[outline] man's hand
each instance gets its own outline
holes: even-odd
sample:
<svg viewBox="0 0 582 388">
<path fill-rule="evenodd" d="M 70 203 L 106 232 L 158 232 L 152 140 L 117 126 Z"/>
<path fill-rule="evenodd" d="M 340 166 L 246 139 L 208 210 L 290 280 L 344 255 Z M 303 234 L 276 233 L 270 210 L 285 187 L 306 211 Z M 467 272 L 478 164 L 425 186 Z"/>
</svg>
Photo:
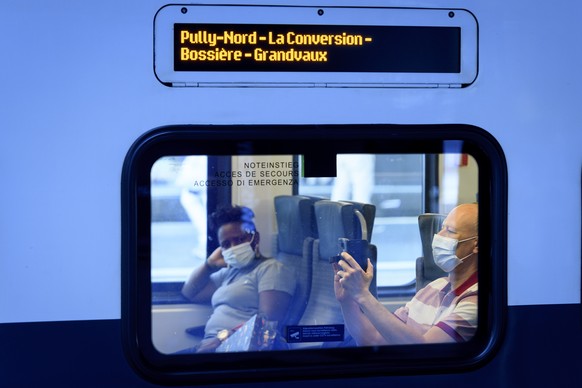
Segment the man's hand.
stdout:
<svg viewBox="0 0 582 388">
<path fill-rule="evenodd" d="M 340 283 L 340 279 L 341 279 L 337 272 L 341 270 L 341 268 L 337 263 L 333 263 L 332 265 L 334 272 L 334 290 L 336 298 L 339 302 L 343 302 L 347 300 L 349 297 L 345 291 Z"/>
<path fill-rule="evenodd" d="M 373 278 L 373 267 L 369 258 L 366 272 L 365 272 L 353 257 L 346 252 L 341 253 L 342 258 L 337 265 L 334 265 L 334 270 L 337 269 L 334 279 L 334 289 L 336 294 L 336 298 L 340 301 L 344 301 L 348 298 L 358 301 L 368 293 L 369 293 L 369 288 Z"/>
</svg>

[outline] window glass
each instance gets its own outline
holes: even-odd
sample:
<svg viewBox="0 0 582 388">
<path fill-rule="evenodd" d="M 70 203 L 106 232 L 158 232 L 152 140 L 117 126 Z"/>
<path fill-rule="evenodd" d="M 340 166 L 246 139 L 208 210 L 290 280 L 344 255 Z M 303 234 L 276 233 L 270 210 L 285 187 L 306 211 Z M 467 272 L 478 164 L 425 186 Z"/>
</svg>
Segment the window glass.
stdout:
<svg viewBox="0 0 582 388">
<path fill-rule="evenodd" d="M 151 279 L 152 283 L 169 281 L 178 283 L 184 296 L 195 304 L 185 308 L 196 328 L 187 328 L 207 336 L 216 336 L 222 328 L 233 329 L 253 318 L 258 307 L 262 288 L 270 287 L 293 298 L 299 285 L 308 278 L 313 293 L 322 292 L 317 298 L 333 296 L 333 258 L 345 250 L 354 256 L 363 255 L 358 262 L 364 269 L 366 258 L 372 259 L 374 271 L 370 290 L 377 296 L 379 288 L 424 282 L 422 286 L 447 274 L 426 262 L 419 217 L 424 212 L 425 154 L 342 154 L 336 156 L 331 168 L 317 177 L 305 177 L 305 155 L 243 155 L 213 156 L 219 162 L 209 170 L 207 156 L 190 155 L 162 157 L 153 164 L 151 171 Z M 344 340 L 347 331 L 339 303 L 333 298 L 323 312 L 315 299 L 309 308 L 297 312 L 291 325 L 278 323 L 289 319 L 289 312 L 296 308 L 286 299 L 284 313 L 270 320 L 288 350 L 300 349 L 314 342 L 353 347 L 357 343 Z M 462 201 L 475 202 L 478 174 L 475 161 L 467 155 L 450 153 L 436 156 L 440 166 L 431 180 L 438 183 L 440 209 L 448 209 L 440 220 Z M 239 206 L 248 213 L 228 213 L 228 222 L 215 226 L 216 219 L 207 220 L 207 187 L 229 192 L 231 200 L 218 204 L 216 208 Z M 154 306 L 152 334 L 155 346 L 161 351 L 170 354 L 184 349 L 168 346 L 164 334 L 168 326 L 158 319 L 163 308 Z M 267 263 L 271 257 L 283 265 L 271 273 L 257 263 L 257 270 L 245 271 L 264 258 Z M 295 330 L 304 331 L 308 327 L 317 327 L 317 335 L 300 334 L 303 339 L 295 341 L 289 332 Z M 173 344 L 178 347 L 199 346 L 202 339 L 190 334 L 184 342 Z M 344 240 L 356 242 L 365 239 L 365 252 L 352 251 Z M 243 252 L 228 254 L 235 246 L 250 244 L 249 256 Z M 431 230 L 424 243 L 429 244 L 441 227 Z M 417 279 L 418 265 L 427 268 L 422 280 Z M 222 228 L 230 227 L 234 221 L 241 223 L 234 232 Z M 204 288 L 209 286 L 213 293 L 203 298 Z M 216 248 L 221 245 L 220 259 L 215 261 Z M 293 201 L 297 198 L 310 198 L 300 205 Z M 316 316 L 324 312 L 327 320 Z M 224 313 L 222 304 L 229 305 Z M 229 350 L 240 351 L 236 346 Z"/>
<path fill-rule="evenodd" d="M 324 196 L 336 200 L 349 200 L 373 204 L 376 210 L 372 240 L 383 254 L 379 255 L 377 267 L 378 271 L 377 283 L 379 287 L 405 285 L 415 280 L 415 259 L 421 256 L 421 244 L 418 232 L 418 215 L 424 211 L 424 195 L 425 177 L 424 166 L 425 160 L 424 155 L 414 154 L 344 154 L 337 156 L 337 177 L 303 178 L 299 188 L 299 194 Z"/>
<path fill-rule="evenodd" d="M 207 156 L 171 156 L 161 158 L 154 163 L 151 170 L 151 231 L 152 239 L 151 250 L 152 266 L 151 270 L 152 282 L 183 282 L 190 272 L 192 267 L 203 262 L 207 254 L 207 195 L 205 182 L 207 178 Z"/>
<path fill-rule="evenodd" d="M 421 154 L 345 154 L 337 156 L 337 177 L 299 178 L 296 183 L 298 194 L 373 204 L 376 208 L 373 241 L 381 253 L 378 258 L 377 287 L 401 286 L 415 281 L 416 259 L 422 255 L 421 241 L 418 232 L 418 215 L 424 211 L 425 185 L 425 157 Z M 201 263 L 207 257 L 207 215 L 206 198 L 207 156 L 173 156 L 159 159 L 152 168 L 152 282 L 182 282 L 194 266 Z M 445 214 L 458 203 L 476 201 L 476 164 L 468 154 L 448 154 L 440 156 L 438 177 L 442 195 L 440 200 L 439 211 Z M 263 179 L 299 176 L 297 169 L 276 171 L 272 174 L 265 168 L 252 172 L 248 167 L 283 159 L 265 156 L 235 158 L 233 186 L 223 186 L 236 188 L 234 203 L 243 202 L 252 205 L 262 200 L 254 191 L 266 189 L 259 179 Z M 284 194 L 288 192 L 284 187 L 271 185 L 272 198 L 279 192 Z M 247 187 L 236 184 L 237 179 L 246 178 Z M 227 173 L 219 172 L 215 177 L 228 178 Z"/>
</svg>

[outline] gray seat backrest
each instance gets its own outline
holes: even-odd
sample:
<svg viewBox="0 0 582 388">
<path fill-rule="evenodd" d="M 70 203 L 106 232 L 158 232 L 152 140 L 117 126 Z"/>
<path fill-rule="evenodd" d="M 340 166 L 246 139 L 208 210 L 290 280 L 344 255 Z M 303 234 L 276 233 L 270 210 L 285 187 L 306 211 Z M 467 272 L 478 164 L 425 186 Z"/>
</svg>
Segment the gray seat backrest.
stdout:
<svg viewBox="0 0 582 388">
<path fill-rule="evenodd" d="M 370 242 L 372 241 L 372 235 L 375 218 L 376 209 L 375 205 L 371 204 L 357 202 L 351 201 L 340 201 L 343 202 L 348 203 L 353 205 L 355 210 L 357 210 L 361 212 L 366 222 L 367 226 L 368 236 L 367 240 Z M 357 236 L 356 236 L 356 238 L 362 238 Z"/>
<path fill-rule="evenodd" d="M 297 279 L 297 285 L 286 323 L 292 325 L 297 324 L 306 308 L 312 282 L 312 248 L 314 239 L 317 235 L 313 204 L 317 200 L 302 196 L 281 195 L 274 198 L 274 202 L 278 231 L 276 248 L 276 258 L 293 271 Z"/>
<path fill-rule="evenodd" d="M 301 325 L 341 324 L 344 322 L 339 303 L 335 297 L 333 286 L 334 271 L 329 261 L 330 257 L 337 255 L 341 251 L 337 240 L 342 237 L 354 238 L 354 207 L 350 204 L 325 200 L 314 203 L 315 215 L 319 238 L 313 243 L 313 263 L 311 292 L 305 312 L 300 322 Z"/>
<path fill-rule="evenodd" d="M 354 211 L 359 211 L 363 216 L 366 223 L 367 233 L 367 238 L 368 242 L 371 242 L 376 210 L 376 205 L 351 201 L 342 201 L 340 202 L 348 203 L 354 206 Z M 370 289 L 374 296 L 377 296 L 377 248 L 374 244 L 369 244 L 369 257 L 374 267 L 374 275 Z M 356 221 L 355 228 L 355 238 L 362 238 L 360 231 L 357 226 L 359 221 Z"/>
<path fill-rule="evenodd" d="M 355 215 L 355 206 L 349 203 L 326 200 L 315 202 L 314 206 L 319 238 L 313 243 L 313 264 L 311 292 L 306 310 L 300 322 L 301 325 L 324 325 L 343 324 L 344 320 L 339 303 L 335 297 L 334 288 L 334 271 L 329 259 L 340 253 L 339 238 L 359 239 L 360 227 L 359 220 Z M 376 251 L 375 247 L 371 246 L 371 258 L 375 268 L 375 257 Z M 334 346 L 333 343 L 328 343 L 323 346 Z M 375 286 L 373 292 L 375 293 Z"/>
<path fill-rule="evenodd" d="M 417 291 L 421 289 L 434 280 L 441 277 L 447 276 L 447 273 L 440 269 L 434 262 L 432 251 L 432 244 L 433 236 L 441 230 L 443 222 L 446 216 L 441 214 L 427 213 L 419 215 L 418 220 L 423 256 L 418 258 L 416 262 L 416 287 Z"/>
</svg>

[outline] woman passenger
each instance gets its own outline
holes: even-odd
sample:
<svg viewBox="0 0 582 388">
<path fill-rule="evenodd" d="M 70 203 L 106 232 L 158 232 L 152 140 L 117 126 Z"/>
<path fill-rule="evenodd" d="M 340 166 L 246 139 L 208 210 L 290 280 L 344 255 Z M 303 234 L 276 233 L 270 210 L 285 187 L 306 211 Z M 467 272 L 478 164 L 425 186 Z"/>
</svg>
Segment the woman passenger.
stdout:
<svg viewBox="0 0 582 388">
<path fill-rule="evenodd" d="M 210 228 L 217 233 L 219 246 L 206 260 L 202 265 L 194 270 L 182 289 L 183 295 L 194 303 L 212 303 L 213 312 L 205 326 L 204 338 L 195 351 L 200 352 L 213 352 L 236 329 L 256 314 L 261 314 L 267 321 L 277 321 L 279 325 L 283 324 L 296 286 L 296 280 L 292 271 L 287 270 L 282 263 L 274 259 L 262 256 L 259 250 L 260 235 L 252 220 L 254 216 L 252 210 L 246 207 L 232 206 L 218 210 L 210 216 Z"/>
</svg>

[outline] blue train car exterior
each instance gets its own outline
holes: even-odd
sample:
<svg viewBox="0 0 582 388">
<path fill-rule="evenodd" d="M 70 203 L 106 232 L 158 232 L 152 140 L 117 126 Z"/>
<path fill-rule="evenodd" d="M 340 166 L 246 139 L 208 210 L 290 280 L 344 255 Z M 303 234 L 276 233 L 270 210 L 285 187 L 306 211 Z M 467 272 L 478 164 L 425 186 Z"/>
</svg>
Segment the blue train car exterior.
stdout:
<svg viewBox="0 0 582 388">
<path fill-rule="evenodd" d="M 408 1 L 321 1 L 317 7 L 403 7 L 423 9 L 464 9 L 475 17 L 478 27 L 478 74 L 468 87 L 458 88 L 362 87 L 169 87 L 160 83 L 154 70 L 154 16 L 167 2 L 109 1 L 72 3 L 63 1 L 31 2 L 5 1 L 0 10 L 0 95 L 2 118 L 0 158 L 0 385 L 8 387 L 57 386 L 157 386 L 165 381 L 151 382 L 135 371 L 123 350 L 122 322 L 121 217 L 121 175 L 125 156 L 136 139 L 154 128 L 172 125 L 434 124 L 466 124 L 485 129 L 500 145 L 507 161 L 507 253 L 504 331 L 498 346 L 481 362 L 452 371 L 426 372 L 409 369 L 387 373 L 377 370 L 338 377 L 333 372 L 289 381 L 253 379 L 227 384 L 234 387 L 348 386 L 446 386 L 465 383 L 477 387 L 549 384 L 561 386 L 582 384 L 581 242 L 582 238 L 582 81 L 578 73 L 582 67 L 582 50 L 577 33 L 582 5 L 574 0 L 534 4 L 521 0 L 512 2 Z M 256 1 L 253 6 L 314 6 L 310 2 Z M 222 5 L 226 2 L 208 0 L 205 4 Z M 227 4 L 251 4 L 233 0 Z"/>
</svg>

